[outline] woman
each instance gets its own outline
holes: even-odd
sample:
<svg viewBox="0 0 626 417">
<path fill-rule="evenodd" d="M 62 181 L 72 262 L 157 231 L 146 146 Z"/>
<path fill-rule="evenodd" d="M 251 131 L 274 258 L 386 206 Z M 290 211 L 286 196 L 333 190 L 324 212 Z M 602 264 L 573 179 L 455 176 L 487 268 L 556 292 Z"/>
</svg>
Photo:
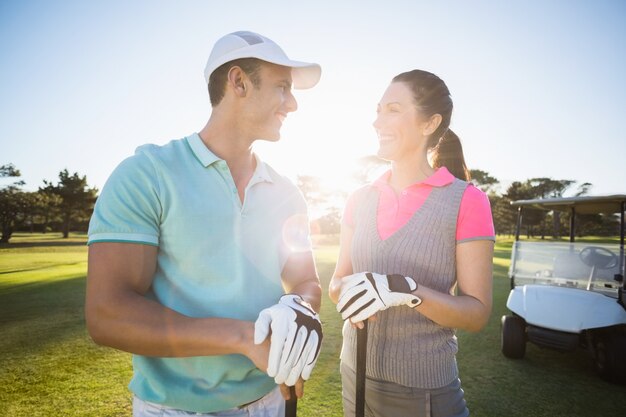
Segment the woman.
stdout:
<svg viewBox="0 0 626 417">
<path fill-rule="evenodd" d="M 339 258 L 329 289 L 330 296 L 345 320 L 341 367 L 345 416 L 354 416 L 356 327 L 363 327 L 362 321 L 370 318 L 367 353 L 366 415 L 377 417 L 404 416 L 452 417 L 469 415 L 463 396 L 456 364 L 457 343 L 454 328 L 477 332 L 486 324 L 491 310 L 491 289 L 494 230 L 489 202 L 485 194 L 470 184 L 459 139 L 449 128 L 453 106 L 448 88 L 440 78 L 426 71 L 416 70 L 395 76 L 381 99 L 374 124 L 379 140 L 378 156 L 391 162 L 391 169 L 375 182 L 356 191 L 348 200 L 342 224 Z"/>
</svg>

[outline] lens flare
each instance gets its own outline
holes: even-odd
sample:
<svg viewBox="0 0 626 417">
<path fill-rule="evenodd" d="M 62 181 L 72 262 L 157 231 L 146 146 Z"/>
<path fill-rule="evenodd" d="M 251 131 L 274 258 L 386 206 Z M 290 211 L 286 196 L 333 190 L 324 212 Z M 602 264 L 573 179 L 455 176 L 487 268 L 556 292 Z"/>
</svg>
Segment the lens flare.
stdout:
<svg viewBox="0 0 626 417">
<path fill-rule="evenodd" d="M 288 218 L 283 225 L 282 233 L 283 241 L 292 252 L 305 252 L 311 250 L 310 231 L 308 217 L 304 214 L 297 214 Z"/>
</svg>

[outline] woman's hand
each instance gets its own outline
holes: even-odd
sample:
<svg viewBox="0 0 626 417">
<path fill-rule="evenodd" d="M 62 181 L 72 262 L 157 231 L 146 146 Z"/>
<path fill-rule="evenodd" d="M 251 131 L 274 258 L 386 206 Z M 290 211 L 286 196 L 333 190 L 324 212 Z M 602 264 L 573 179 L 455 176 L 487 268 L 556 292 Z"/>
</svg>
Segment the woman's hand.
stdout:
<svg viewBox="0 0 626 417">
<path fill-rule="evenodd" d="M 412 293 L 417 289 L 417 284 L 412 278 L 399 275 L 384 275 L 368 272 L 352 274 L 342 279 L 342 285 L 336 310 L 341 313 L 344 320 L 350 319 L 353 324 L 364 320 L 378 312 L 394 306 L 406 305 L 410 307 L 415 307 L 421 304 L 421 299 Z"/>
<path fill-rule="evenodd" d="M 349 321 L 351 327 L 355 329 L 363 329 L 364 327 L 364 321 L 359 321 L 355 323 L 354 323 L 351 321 Z M 368 323 L 369 322 L 373 322 L 377 321 L 377 317 L 376 312 L 375 314 L 367 318 Z"/>
</svg>

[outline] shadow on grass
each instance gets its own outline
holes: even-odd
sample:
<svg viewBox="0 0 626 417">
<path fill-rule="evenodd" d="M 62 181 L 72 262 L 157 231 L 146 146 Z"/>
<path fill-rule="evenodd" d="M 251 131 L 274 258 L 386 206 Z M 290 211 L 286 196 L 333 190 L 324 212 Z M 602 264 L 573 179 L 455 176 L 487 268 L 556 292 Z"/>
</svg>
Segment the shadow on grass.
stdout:
<svg viewBox="0 0 626 417">
<path fill-rule="evenodd" d="M 51 281 L 38 281 L 14 285 L 4 288 L 0 288 L 0 322 L 6 321 L 7 317 L 17 318 L 38 316 L 69 308 L 83 307 L 85 290 L 86 276 L 81 274 L 73 277 Z"/>
<path fill-rule="evenodd" d="M 11 287 L 0 292 L 0 334 L 4 335 L 0 342 L 0 346 L 4 352 L 11 351 L 28 350 L 33 351 L 42 350 L 45 346 L 85 332 L 84 311 L 85 275 L 56 281 L 37 282 Z"/>
<path fill-rule="evenodd" d="M 82 240 L 78 241 L 74 240 L 64 241 L 47 241 L 31 241 L 7 243 L 0 243 L 0 249 L 19 249 L 39 247 L 69 247 L 73 246 L 80 247 L 86 246 L 86 242 Z"/>
<path fill-rule="evenodd" d="M 52 265 L 46 265 L 38 267 L 28 268 L 16 269 L 4 271 L 0 271 L 0 275 L 1 275 L 24 272 L 37 271 L 48 269 L 52 267 L 67 266 L 74 266 L 80 264 L 84 262 L 74 262 L 70 263 L 59 264 L 59 263 Z M 12 287 L 19 287 L 20 285 L 18 284 Z M 33 283 L 37 285 L 41 283 L 39 283 Z"/>
<path fill-rule="evenodd" d="M 510 249 L 506 250 L 502 249 L 496 249 L 495 248 L 493 257 L 497 259 L 501 259 L 503 260 L 510 261 Z"/>
</svg>

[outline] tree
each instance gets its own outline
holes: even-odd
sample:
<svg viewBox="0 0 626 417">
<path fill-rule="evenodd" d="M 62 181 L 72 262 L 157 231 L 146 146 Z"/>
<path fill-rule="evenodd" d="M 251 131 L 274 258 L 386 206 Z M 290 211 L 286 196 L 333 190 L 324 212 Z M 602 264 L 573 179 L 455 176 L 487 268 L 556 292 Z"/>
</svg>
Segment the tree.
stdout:
<svg viewBox="0 0 626 417">
<path fill-rule="evenodd" d="M 22 195 L 23 200 L 22 207 L 22 212 L 21 214 L 23 222 L 25 225 L 29 226 L 30 234 L 34 232 L 35 219 L 37 212 L 38 192 L 23 192 Z"/>
<path fill-rule="evenodd" d="M 37 226 L 43 233 L 47 233 L 49 222 L 59 220 L 57 207 L 60 205 L 60 198 L 56 195 L 41 191 L 23 193 L 24 199 L 23 211 L 22 215 L 25 224 L 29 226 L 30 231 L 32 234 Z"/>
<path fill-rule="evenodd" d="M 539 177 L 541 178 L 532 178 L 527 181 L 530 186 L 533 190 L 536 198 L 559 198 L 563 196 L 564 191 L 572 185 L 576 181 L 568 180 L 554 180 L 551 178 Z M 553 235 L 555 238 L 560 236 L 560 212 L 556 211 L 552 213 Z M 542 223 L 541 234 L 542 234 L 541 238 L 545 239 L 545 234 L 546 222 L 549 216 L 544 216 L 544 222 Z"/>
<path fill-rule="evenodd" d="M 68 237 L 72 221 L 82 220 L 90 216 L 97 196 L 97 189 L 88 187 L 86 176 L 81 176 L 76 172 L 71 176 L 66 168 L 59 173 L 59 182 L 55 185 L 48 181 L 44 180 L 45 187 L 38 189 L 43 193 L 47 193 L 58 196 L 59 202 L 58 206 L 62 219 L 63 228 L 62 229 L 64 239 Z"/>
<path fill-rule="evenodd" d="M 20 177 L 21 175 L 20 171 L 12 164 L 8 164 L 0 166 L 0 177 Z"/>
<path fill-rule="evenodd" d="M 492 213 L 495 231 L 496 233 L 501 235 L 506 234 L 511 236 L 514 232 L 514 228 L 516 220 L 516 212 L 511 206 L 511 201 L 506 197 L 492 193 L 489 197 Z"/>
<path fill-rule="evenodd" d="M 15 229 L 24 219 L 23 214 L 26 203 L 25 193 L 21 191 L 19 187 L 14 185 L 10 185 L 0 189 L 0 222 L 2 229 L 2 234 L 0 238 L 0 243 L 8 243 Z"/>
<path fill-rule="evenodd" d="M 376 175 L 380 175 L 380 172 L 389 167 L 389 162 L 382 159 L 375 155 L 370 155 L 359 158 L 357 162 L 358 170 L 352 175 L 355 181 L 359 184 L 364 184 L 369 182 L 373 180 Z"/>
<path fill-rule="evenodd" d="M 583 183 L 578 186 L 578 190 L 575 195 L 576 196 L 582 196 L 587 195 L 593 186 L 591 183 L 590 183 L 587 182 Z"/>
<path fill-rule="evenodd" d="M 22 181 L 17 181 L 13 183 L 0 188 L 0 223 L 1 229 L 0 243 L 8 243 L 16 227 L 23 219 L 23 214 L 25 203 L 24 193 L 21 190 L 21 186 L 25 183 Z M 20 177 L 22 173 L 12 164 L 8 164 L 0 166 L 0 177 Z"/>
<path fill-rule="evenodd" d="M 339 208 L 343 206 L 346 196 L 346 192 L 342 190 L 329 187 L 323 187 L 319 177 L 307 175 L 299 175 L 297 178 L 297 185 L 301 191 L 307 203 L 309 210 L 309 214 L 314 221 L 312 224 L 312 232 L 326 234 L 330 233 L 338 233 L 341 215 Z"/>
<path fill-rule="evenodd" d="M 551 178 L 544 177 L 530 178 L 524 182 L 513 182 L 506 192 L 503 196 L 510 201 L 514 201 L 524 199 L 549 198 L 561 198 L 569 188 L 577 182 L 573 180 L 555 180 Z M 552 220 L 553 237 L 559 238 L 562 224 L 561 213 L 557 211 L 553 211 L 550 217 L 547 211 L 524 208 L 524 223 L 527 228 L 527 234 L 532 237 L 536 231 L 535 227 L 540 227 L 541 237 L 544 238 L 546 233 L 547 224 L 550 219 Z M 591 187 L 591 183 L 583 183 L 578 188 L 577 196 L 587 193 Z"/>
<path fill-rule="evenodd" d="M 320 185 L 320 178 L 314 176 L 306 175 L 299 175 L 297 178 L 297 185 L 304 197 L 306 201 L 308 206 L 318 206 L 325 202 L 324 189 L 323 191 Z"/>
<path fill-rule="evenodd" d="M 532 199 L 538 197 L 537 192 L 528 180 L 523 183 L 518 181 L 512 182 L 503 196 L 508 201 L 509 213 L 511 217 L 515 218 L 518 210 L 510 205 L 510 202 L 521 200 Z M 529 237 L 533 236 L 535 232 L 535 227 L 541 225 L 545 218 L 546 213 L 542 210 L 540 210 L 525 208 L 523 214 L 523 222 L 526 227 L 527 235 Z"/>
<path fill-rule="evenodd" d="M 61 198 L 57 195 L 40 189 L 33 197 L 32 200 L 33 208 L 32 206 L 33 217 L 37 220 L 35 220 L 41 227 L 42 233 L 47 233 L 51 222 L 59 220 L 59 208 L 61 204 Z"/>
<path fill-rule="evenodd" d="M 495 193 L 494 187 L 498 185 L 499 181 L 494 177 L 490 176 L 488 172 L 477 169 L 472 169 L 474 170 L 470 170 L 471 181 L 476 187 L 480 189 L 484 192 L 488 194 Z"/>
<path fill-rule="evenodd" d="M 336 208 L 333 208 L 327 212 L 327 213 L 316 220 L 319 227 L 319 232 L 322 234 L 336 234 L 340 232 L 341 218 L 341 214 L 340 210 Z"/>
</svg>

